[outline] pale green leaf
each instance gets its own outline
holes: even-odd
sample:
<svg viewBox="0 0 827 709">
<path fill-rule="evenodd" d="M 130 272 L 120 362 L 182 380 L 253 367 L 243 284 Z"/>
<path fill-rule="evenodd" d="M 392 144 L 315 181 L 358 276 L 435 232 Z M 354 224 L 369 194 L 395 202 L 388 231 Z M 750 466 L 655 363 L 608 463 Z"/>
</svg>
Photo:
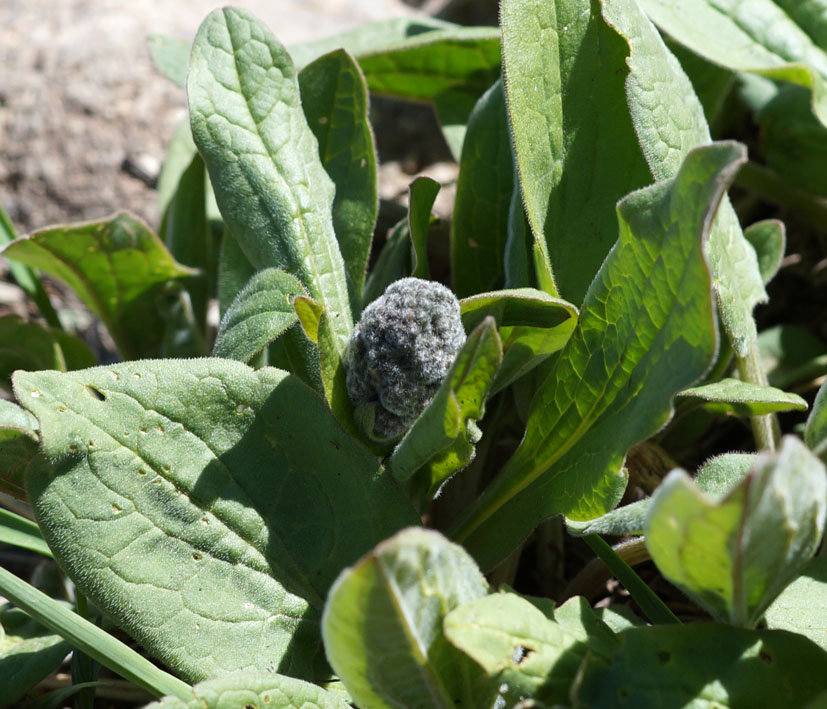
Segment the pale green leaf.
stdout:
<svg viewBox="0 0 827 709">
<path fill-rule="evenodd" d="M 168 280 L 193 276 L 195 272 L 175 262 L 158 237 L 139 219 L 127 213 L 119 213 L 105 220 L 50 227 L 14 241 L 3 249 L 2 255 L 39 269 L 66 282 L 106 326 L 123 357 L 152 356 L 156 351 L 164 327 L 155 300 Z"/>
<path fill-rule="evenodd" d="M 217 357 L 223 357 L 247 362 L 268 344 L 297 322 L 293 301 L 296 296 L 305 295 L 305 290 L 296 278 L 281 270 L 270 268 L 257 272 L 239 293 L 221 319 L 212 354 Z"/>
<path fill-rule="evenodd" d="M 187 67 L 190 54 L 191 45 L 188 41 L 160 33 L 153 33 L 147 39 L 150 55 L 156 67 L 163 75 L 180 88 L 185 88 L 186 84 Z"/>
<path fill-rule="evenodd" d="M 603 22 L 596 4 L 586 0 L 553 3 L 542 0 L 508 0 L 502 3 L 503 52 L 505 89 L 516 158 L 528 220 L 543 261 L 550 263 L 557 294 L 578 306 L 615 240 L 617 201 L 627 193 L 650 182 L 650 175 L 640 151 L 625 98 L 623 80 L 627 70 L 628 45 Z"/>
<path fill-rule="evenodd" d="M 705 463 L 696 474 L 695 481 L 701 491 L 713 495 L 723 495 L 727 493 L 746 476 L 756 463 L 757 454 L 735 453 L 729 453 L 713 457 Z"/>
<path fill-rule="evenodd" d="M 772 280 L 780 268 L 786 246 L 786 233 L 784 224 L 778 220 L 768 219 L 753 224 L 744 230 L 744 236 L 752 246 L 756 253 L 760 273 L 765 284 Z"/>
<path fill-rule="evenodd" d="M 232 360 L 196 359 L 128 363 L 74 373 L 16 373 L 17 398 L 39 418 L 45 459 L 28 469 L 27 487 L 44 535 L 63 568 L 83 592 L 151 652 L 189 679 L 197 680 L 242 670 L 281 671 L 308 678 L 324 676 L 317 615 L 329 586 L 339 570 L 399 528 L 418 521 L 406 499 L 374 457 L 341 430 L 322 400 L 295 377 L 269 367 L 256 371 Z"/>
<path fill-rule="evenodd" d="M 399 482 L 409 482 L 408 490 L 423 506 L 435 496 L 442 485 L 451 475 L 468 465 L 473 458 L 480 435 L 476 423 L 485 413 L 485 404 L 502 358 L 502 346 L 493 319 L 486 319 L 468 337 L 435 396 L 394 450 L 387 463 L 388 468 Z"/>
<path fill-rule="evenodd" d="M 789 585 L 778 597 L 767 610 L 765 616 L 768 627 L 787 630 L 804 635 L 827 651 L 827 583 L 827 556 L 822 555 L 814 559 L 805 567 L 800 576 Z"/>
<path fill-rule="evenodd" d="M 766 609 L 789 582 L 795 578 L 817 549 L 821 539 L 827 507 L 827 476 L 823 465 L 795 437 L 785 437 L 778 454 L 764 454 L 758 458 L 752 471 L 722 498 L 706 498 L 683 471 L 672 471 L 654 494 L 645 527 L 647 548 L 661 573 L 716 618 L 743 627 L 753 627 Z"/>
<path fill-rule="evenodd" d="M 282 675 L 263 673 L 237 673 L 232 675 L 199 683 L 192 688 L 192 697 L 188 699 L 173 697 L 165 697 L 157 702 L 148 705 L 143 709 L 238 709 L 242 707 L 246 709 L 348 709 L 349 704 L 314 684 Z"/>
<path fill-rule="evenodd" d="M 825 8 L 812 3 L 793 0 L 685 0 L 679 4 L 666 0 L 640 0 L 641 7 L 660 28 L 687 47 L 709 60 L 734 71 L 745 71 L 800 84 L 812 90 L 813 110 L 823 123 L 827 124 L 827 50 L 817 41 L 825 38 Z"/>
<path fill-rule="evenodd" d="M 330 591 L 322 620 L 322 630 L 327 658 L 358 706 L 393 707 L 427 707 L 437 709 L 454 709 L 458 705 L 483 708 L 491 704 L 497 688 L 486 681 L 481 669 L 448 642 L 443 631 L 443 618 L 453 609 L 488 594 L 487 583 L 472 560 L 462 548 L 447 541 L 438 532 L 421 529 L 407 529 L 381 544 L 356 564 L 342 573 Z"/>
<path fill-rule="evenodd" d="M 820 388 L 816 396 L 811 414 L 807 421 L 804 437 L 807 444 L 813 451 L 813 452 L 824 460 L 827 460 L 827 381 Z"/>
<path fill-rule="evenodd" d="M 672 396 L 707 371 L 715 352 L 714 316 L 709 276 L 701 246 L 728 179 L 744 157 L 744 150 L 735 144 L 718 144 L 691 152 L 677 178 L 634 193 L 619 204 L 620 239 L 602 268 L 582 308 L 578 325 L 534 398 L 525 436 L 518 450 L 452 533 L 487 569 L 514 548 L 541 520 L 560 513 L 577 520 L 591 519 L 609 511 L 618 503 L 627 482 L 622 466 L 627 450 L 650 436 L 670 418 Z"/>
<path fill-rule="evenodd" d="M 807 408 L 807 403 L 801 396 L 768 386 L 763 386 L 731 378 L 726 378 L 715 382 L 686 389 L 679 393 L 680 397 L 703 402 L 705 407 L 713 412 L 733 414 L 744 417 L 755 416 L 775 412 L 795 410 L 804 412 Z"/>
<path fill-rule="evenodd" d="M 311 296 L 329 311 L 338 351 L 344 350 L 352 323 L 344 264 L 333 229 L 331 212 L 335 189 L 319 158 L 317 140 L 307 124 L 302 108 L 295 67 L 285 50 L 266 27 L 245 10 L 228 8 L 212 12 L 202 24 L 193 45 L 188 80 L 188 97 L 193 137 L 207 166 L 220 211 L 256 271 L 268 267 L 280 268 L 297 277 Z"/>
<path fill-rule="evenodd" d="M 806 638 L 779 630 L 747 630 L 709 623 L 631 628 L 618 634 L 618 646 L 610 660 L 594 654 L 588 658 L 572 690 L 572 704 L 580 709 L 639 709 L 643 707 L 691 707 L 695 709 L 716 709 L 748 707 L 802 707 L 822 691 L 827 670 L 827 654 Z"/>
<path fill-rule="evenodd" d="M 506 697 L 513 700 L 530 697 L 546 705 L 565 704 L 568 700 L 569 688 L 585 656 L 591 651 L 609 659 L 614 642 L 612 631 L 595 617 L 588 603 L 581 603 L 584 599 L 574 598 L 555 611 L 553 618 L 548 618 L 529 601 L 513 593 L 498 593 L 467 603 L 452 611 L 445 618 L 445 634 L 449 641 L 476 661 L 494 682 L 507 684 Z M 557 615 L 569 616 L 572 609 L 576 614 L 564 624 L 557 621 Z"/>
</svg>

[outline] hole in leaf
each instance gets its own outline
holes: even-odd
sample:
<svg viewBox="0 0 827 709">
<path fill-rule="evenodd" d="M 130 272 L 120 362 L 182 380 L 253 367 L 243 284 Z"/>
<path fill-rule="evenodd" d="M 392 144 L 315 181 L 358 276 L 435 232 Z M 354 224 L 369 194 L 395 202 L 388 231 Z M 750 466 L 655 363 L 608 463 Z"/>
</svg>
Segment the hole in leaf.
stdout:
<svg viewBox="0 0 827 709">
<path fill-rule="evenodd" d="M 268 694 L 267 694 L 262 697 L 262 701 L 264 704 L 268 704 L 271 703 L 271 696 Z"/>
<path fill-rule="evenodd" d="M 519 665 L 524 661 L 533 650 L 534 649 L 524 646 L 520 645 L 515 647 L 512 654 L 512 660 L 515 664 Z"/>
<path fill-rule="evenodd" d="M 113 511 L 116 514 L 121 513 L 122 509 L 118 504 L 114 503 L 113 502 L 111 506 Z"/>
<path fill-rule="evenodd" d="M 34 398 L 40 398 L 41 396 L 41 392 L 37 390 L 35 390 L 31 392 L 31 396 Z"/>
<path fill-rule="evenodd" d="M 99 401 L 105 401 L 106 397 L 104 393 L 97 388 L 90 385 L 86 385 L 85 388 L 88 394 Z"/>
<path fill-rule="evenodd" d="M 144 476 L 148 474 L 148 471 L 144 469 L 139 469 L 138 473 L 140 476 Z"/>
<path fill-rule="evenodd" d="M 765 663 L 769 665 L 773 664 L 774 660 L 773 656 L 769 652 L 764 649 L 759 651 L 759 659 Z"/>
<path fill-rule="evenodd" d="M 133 375 L 134 378 L 139 379 L 141 378 L 141 374 L 138 372 L 134 372 Z"/>
<path fill-rule="evenodd" d="M 192 556 L 193 560 L 198 561 L 199 561 L 202 559 L 202 555 L 200 553 L 196 552 L 192 554 Z"/>
<path fill-rule="evenodd" d="M 660 664 L 668 664 L 671 660 L 671 654 L 667 651 L 658 651 L 656 654 L 658 660 Z"/>
</svg>

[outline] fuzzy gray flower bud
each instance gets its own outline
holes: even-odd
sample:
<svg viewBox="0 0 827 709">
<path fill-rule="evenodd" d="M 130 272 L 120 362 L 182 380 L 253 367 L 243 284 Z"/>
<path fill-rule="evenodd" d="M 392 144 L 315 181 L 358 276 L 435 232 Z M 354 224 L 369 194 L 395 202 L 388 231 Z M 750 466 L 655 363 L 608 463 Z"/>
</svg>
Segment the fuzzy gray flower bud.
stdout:
<svg viewBox="0 0 827 709">
<path fill-rule="evenodd" d="M 410 427 L 436 393 L 466 338 L 460 317 L 459 303 L 453 293 L 441 284 L 416 278 L 404 278 L 391 284 L 383 295 L 367 306 L 351 335 L 346 358 L 348 391 L 354 405 L 374 404 L 374 435 L 386 439 L 397 439 Z"/>
</svg>

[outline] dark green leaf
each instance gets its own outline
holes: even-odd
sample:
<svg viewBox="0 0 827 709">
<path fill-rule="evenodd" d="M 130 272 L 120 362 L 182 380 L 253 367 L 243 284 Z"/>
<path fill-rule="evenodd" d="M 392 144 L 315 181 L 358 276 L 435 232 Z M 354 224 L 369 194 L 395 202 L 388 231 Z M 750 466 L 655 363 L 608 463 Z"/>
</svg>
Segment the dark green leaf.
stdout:
<svg viewBox="0 0 827 709">
<path fill-rule="evenodd" d="M 755 250 L 761 275 L 765 284 L 771 281 L 780 268 L 786 245 L 786 234 L 784 224 L 776 219 L 768 219 L 750 225 L 744 232 L 745 237 Z"/>
<path fill-rule="evenodd" d="M 461 157 L 452 222 L 452 270 L 454 291 L 460 298 L 502 287 L 504 280 L 503 260 L 508 230 L 509 208 L 514 187 L 512 149 L 502 84 L 499 80 L 480 98 L 469 119 Z"/>
<path fill-rule="evenodd" d="M 218 264 L 218 292 L 219 310 L 223 318 L 227 310 L 244 287 L 257 272 L 245 255 L 232 231 L 225 228 Z"/>
<path fill-rule="evenodd" d="M 397 223 L 389 235 L 371 272 L 367 277 L 363 295 L 363 305 L 366 305 L 382 295 L 386 289 L 392 282 L 411 275 L 413 258 L 408 219 L 406 218 Z"/>
<path fill-rule="evenodd" d="M 414 528 L 406 530 L 379 545 L 355 565 L 343 571 L 330 590 L 322 621 L 322 630 L 327 658 L 358 706 L 432 707 L 436 709 L 454 709 L 458 705 L 473 707 L 490 706 L 497 689 L 474 663 L 447 641 L 443 632 L 443 620 L 446 614 L 465 603 L 481 598 L 488 593 L 487 583 L 467 553 L 434 531 Z"/>
<path fill-rule="evenodd" d="M 783 441 L 778 454 L 764 454 L 757 459 L 751 472 L 724 496 L 711 498 L 703 495 L 683 471 L 672 471 L 654 494 L 645 527 L 647 548 L 662 574 L 719 620 L 743 627 L 753 627 L 766 609 L 789 582 L 795 578 L 817 549 L 822 536 L 827 508 L 827 475 L 823 466 L 798 439 L 788 436 Z"/>
<path fill-rule="evenodd" d="M 806 443 L 813 451 L 813 452 L 827 462 L 827 381 L 820 388 L 817 394 L 814 402 L 812 411 L 807 421 L 804 438 Z"/>
<path fill-rule="evenodd" d="M 464 518 L 453 534 L 488 569 L 510 552 L 541 520 L 559 513 L 583 521 L 604 514 L 617 504 L 627 481 L 621 465 L 629 448 L 652 435 L 670 418 L 672 396 L 704 373 L 711 364 L 716 349 L 711 284 L 701 247 L 726 183 L 745 156 L 742 148 L 734 144 L 717 144 L 691 152 L 677 178 L 636 192 L 619 204 L 620 240 L 603 265 L 581 311 L 578 325 L 533 400 L 525 437 L 513 457 Z"/>
<path fill-rule="evenodd" d="M 18 369 L 56 369 L 64 371 L 89 367 L 96 364 L 96 358 L 85 343 L 80 339 L 61 330 L 46 327 L 36 322 L 26 322 L 16 315 L 0 316 L 0 384 L 7 387 L 12 373 Z"/>
<path fill-rule="evenodd" d="M 212 12 L 202 24 L 193 45 L 188 81 L 188 96 L 193 137 L 207 166 L 220 210 L 250 263 L 258 270 L 268 267 L 280 268 L 297 277 L 313 298 L 322 304 L 330 315 L 339 353 L 345 348 L 352 322 L 344 263 L 333 230 L 331 211 L 335 189 L 319 158 L 317 141 L 307 124 L 302 108 L 295 68 L 286 51 L 265 26 L 245 10 L 228 8 Z"/>
<path fill-rule="evenodd" d="M 418 177 L 409 185 L 409 198 L 408 227 L 413 250 L 412 276 L 424 279 L 430 278 L 430 273 L 427 256 L 428 230 L 432 220 L 431 210 L 441 185 L 429 177 Z"/>
<path fill-rule="evenodd" d="M 403 495 L 373 457 L 339 428 L 323 401 L 297 379 L 271 367 L 255 371 L 231 360 L 198 359 L 136 362 L 66 374 L 48 372 L 16 374 L 16 396 L 39 418 L 45 459 L 27 471 L 27 488 L 44 534 L 60 563 L 86 595 L 153 653 L 190 679 L 202 679 L 240 670 L 288 671 L 295 675 L 318 678 L 325 671 L 319 645 L 318 611 L 335 574 L 380 540 L 418 519 Z"/>
<path fill-rule="evenodd" d="M 58 667 L 71 648 L 60 636 L 48 631 L 32 619 L 21 610 L 7 604 L 0 606 L 0 676 L 3 680 L 0 696 L 0 707 L 6 707 L 16 702 L 28 691 Z"/>
<path fill-rule="evenodd" d="M 770 384 L 776 387 L 785 388 L 817 378 L 827 372 L 827 345 L 805 328 L 794 324 L 783 324 L 761 332 L 757 340 L 762 360 Z"/>
<path fill-rule="evenodd" d="M 822 690 L 824 676 L 827 671 L 827 654 L 806 638 L 785 631 L 771 630 L 754 631 L 707 623 L 630 628 L 618 635 L 618 647 L 609 661 L 598 655 L 589 656 L 572 692 L 574 706 L 583 709 L 662 707 L 802 707 Z"/>
<path fill-rule="evenodd" d="M 302 285 L 292 275 L 271 267 L 255 274 L 238 295 L 222 317 L 212 354 L 217 357 L 224 357 L 247 363 L 253 356 L 295 323 L 298 319 L 292 300 L 297 296 L 306 294 Z"/>
<path fill-rule="evenodd" d="M 351 291 L 351 306 L 355 314 L 360 306 L 365 275 L 378 208 L 376 176 L 376 152 L 368 115 L 368 96 L 364 76 L 352 56 L 343 50 L 336 50 L 317 59 L 303 69 L 298 76 L 302 106 L 310 128 L 318 140 L 321 161 L 336 187 L 332 210 L 333 226 L 344 261 Z"/>
<path fill-rule="evenodd" d="M 767 386 L 762 386 L 732 378 L 726 378 L 719 381 L 686 389 L 679 393 L 680 397 L 702 401 L 707 409 L 719 413 L 731 413 L 738 416 L 747 417 L 782 411 L 804 411 L 808 408 L 806 401 L 798 395 Z"/>
<path fill-rule="evenodd" d="M 0 427 L 0 491 L 21 500 L 26 500 L 24 478 L 26 467 L 38 451 L 38 440 L 35 434 L 18 428 Z"/>
<path fill-rule="evenodd" d="M 586 0 L 552 4 L 541 0 L 508 0 L 502 3 L 503 53 L 506 95 L 524 202 L 535 241 L 552 270 L 558 294 L 578 306 L 582 302 L 587 289 L 615 241 L 616 225 L 615 204 L 627 193 L 650 182 L 650 174 L 640 151 L 623 92 L 629 46 L 604 24 L 596 4 Z"/>
<path fill-rule="evenodd" d="M 175 262 L 157 236 L 139 219 L 127 213 L 119 213 L 106 220 L 52 227 L 35 232 L 6 246 L 2 253 L 6 258 L 18 260 L 64 280 L 105 324 L 123 357 L 148 356 L 156 351 L 163 325 L 155 301 L 163 284 L 170 280 L 194 275 L 193 271 Z"/>
<path fill-rule="evenodd" d="M 42 536 L 36 523 L 0 507 L 0 542 L 31 550 L 51 559 L 52 555 Z"/>
</svg>

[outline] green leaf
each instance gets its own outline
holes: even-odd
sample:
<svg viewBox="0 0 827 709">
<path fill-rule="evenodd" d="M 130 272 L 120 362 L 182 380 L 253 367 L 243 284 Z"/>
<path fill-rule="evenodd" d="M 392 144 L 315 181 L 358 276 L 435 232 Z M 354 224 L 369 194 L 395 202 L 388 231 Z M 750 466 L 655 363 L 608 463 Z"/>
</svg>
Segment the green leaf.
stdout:
<svg viewBox="0 0 827 709">
<path fill-rule="evenodd" d="M 186 697 L 189 688 L 184 682 L 158 668 L 143 656 L 95 625 L 68 608 L 65 604 L 51 598 L 0 566 L 0 594 L 46 628 L 66 639 L 72 647 L 80 650 L 129 681 L 156 696 L 167 694 Z"/>
<path fill-rule="evenodd" d="M 387 463 L 389 470 L 399 482 L 409 482 L 408 488 L 414 499 L 419 499 L 422 508 L 435 497 L 440 487 L 449 477 L 469 464 L 475 453 L 475 446 L 481 436 L 475 422 L 484 416 L 485 403 L 502 357 L 502 346 L 493 319 L 486 319 L 470 334 L 435 396 L 397 446 Z"/>
<path fill-rule="evenodd" d="M 660 28 L 693 51 L 711 61 L 734 71 L 747 71 L 771 78 L 794 82 L 812 90 L 812 104 L 814 113 L 827 125 L 827 53 L 811 34 L 817 34 L 822 40 L 825 34 L 824 9 L 817 3 L 796 3 L 791 0 L 753 0 L 723 3 L 712 0 L 692 0 L 676 5 L 668 0 L 641 0 L 640 6 Z"/>
<path fill-rule="evenodd" d="M 310 128 L 318 141 L 320 159 L 336 188 L 332 209 L 333 226 L 344 261 L 351 293 L 351 309 L 358 313 L 378 208 L 376 150 L 368 116 L 368 95 L 364 76 L 352 56 L 343 50 L 336 50 L 317 59 L 303 69 L 298 76 L 302 106 Z"/>
<path fill-rule="evenodd" d="M 3 678 L 3 690 L 0 699 L 0 707 L 5 707 L 15 703 L 28 691 L 56 669 L 71 650 L 70 646 L 59 636 L 46 630 L 22 611 L 6 604 L 0 607 L 0 674 Z"/>
<path fill-rule="evenodd" d="M 669 50 L 675 57 L 690 80 L 697 96 L 703 107 L 707 122 L 711 124 L 720 114 L 725 105 L 725 101 L 736 81 L 734 73 L 706 60 L 666 37 L 665 42 Z"/>
<path fill-rule="evenodd" d="M 798 325 L 790 324 L 783 324 L 761 332 L 758 337 L 758 344 L 763 364 L 770 384 L 780 388 L 785 388 L 817 378 L 827 373 L 827 346 L 807 329 Z"/>
<path fill-rule="evenodd" d="M 296 278 L 281 270 L 271 268 L 257 272 L 236 297 L 221 319 L 212 355 L 246 362 L 298 321 L 293 302 L 294 297 L 307 294 Z"/>
<path fill-rule="evenodd" d="M 190 162 L 180 176 L 175 189 L 164 211 L 159 234 L 175 259 L 180 263 L 198 270 L 200 274 L 187 282 L 187 289 L 190 295 L 194 316 L 200 332 L 204 332 L 208 301 L 214 292 L 217 257 L 217 248 L 207 214 L 207 181 L 204 163 L 199 154 L 194 153 Z"/>
<path fill-rule="evenodd" d="M 466 546 L 485 569 L 491 567 L 513 549 L 541 520 L 559 513 L 578 520 L 595 518 L 615 507 L 627 483 L 621 464 L 628 449 L 655 433 L 670 417 L 672 396 L 707 371 L 715 354 L 715 326 L 709 277 L 701 247 L 727 180 L 744 158 L 743 147 L 724 143 L 692 151 L 677 178 L 634 193 L 619 204 L 620 239 L 601 269 L 582 308 L 578 325 L 532 402 L 526 434 L 516 453 L 454 531 L 452 536 Z"/>
<path fill-rule="evenodd" d="M 36 304 L 42 316 L 51 327 L 60 328 L 61 324 L 48 295 L 37 272 L 20 263 L 9 261 L 9 270 L 12 276 L 17 283 L 32 299 Z M 10 219 L 0 205 L 0 247 L 5 246 L 19 237 Z"/>
<path fill-rule="evenodd" d="M 195 272 L 175 262 L 157 236 L 139 219 L 122 211 L 109 219 L 47 228 L 17 240 L 4 248 L 1 255 L 40 269 L 66 282 L 104 323 L 123 357 L 128 358 L 152 355 L 156 350 L 164 324 L 154 301 L 168 280 L 193 276 Z"/>
<path fill-rule="evenodd" d="M 180 88 L 186 88 L 187 67 L 189 60 L 191 45 L 188 41 L 160 33 L 153 33 L 147 38 L 147 42 L 151 57 L 157 69 L 167 78 Z"/>
<path fill-rule="evenodd" d="M 805 567 L 800 576 L 785 589 L 766 611 L 765 618 L 768 627 L 792 631 L 805 636 L 820 646 L 823 650 L 827 650 L 827 605 L 823 602 L 827 595 L 827 556 L 822 555 L 814 559 Z"/>
<path fill-rule="evenodd" d="M 804 437 L 806 443 L 813 451 L 818 456 L 827 462 L 827 381 L 820 388 L 814 401 L 812 411 L 807 421 Z"/>
<path fill-rule="evenodd" d="M 218 292 L 219 310 L 222 317 L 240 292 L 249 281 L 257 272 L 245 255 L 240 246 L 237 239 L 231 230 L 225 228 L 218 264 Z"/>
<path fill-rule="evenodd" d="M 12 427 L 29 431 L 36 437 L 35 431 L 40 427 L 37 418 L 15 403 L 4 399 L 0 399 L 0 427 L 6 428 Z"/>
<path fill-rule="evenodd" d="M 713 457 L 709 460 L 698 470 L 695 481 L 700 490 L 711 495 L 723 495 L 731 491 L 750 471 L 755 466 L 757 459 L 757 454 L 746 454 L 730 453 Z"/>
<path fill-rule="evenodd" d="M 797 438 L 789 436 L 783 439 L 779 453 L 759 455 L 752 472 L 722 498 L 706 498 L 683 471 L 672 471 L 654 494 L 645 529 L 647 548 L 662 574 L 719 620 L 743 627 L 753 627 L 769 605 L 810 559 L 820 543 L 827 506 L 827 478 L 824 467 Z"/>
<path fill-rule="evenodd" d="M 574 306 L 567 302 L 549 295 L 544 291 L 528 288 L 520 288 L 478 294 L 464 299 L 460 303 L 464 327 L 469 331 L 487 316 L 493 316 L 497 322 L 504 349 L 503 360 L 492 388 L 492 394 L 500 391 L 540 364 L 552 354 L 563 348 L 576 326 L 578 311 Z"/>
<path fill-rule="evenodd" d="M 342 573 L 330 591 L 322 621 L 322 631 L 328 660 L 359 706 L 430 707 L 448 709 L 460 704 L 471 707 L 489 706 L 496 691 L 476 666 L 445 639 L 442 619 L 453 609 L 488 594 L 487 583 L 467 553 L 434 531 L 414 528 L 405 530 L 380 545 L 356 564 Z"/>
<path fill-rule="evenodd" d="M 730 413 L 737 416 L 748 417 L 775 412 L 796 410 L 804 412 L 807 408 L 807 402 L 799 396 L 773 387 L 762 386 L 732 378 L 725 378 L 715 382 L 686 389 L 679 393 L 680 397 L 703 402 L 706 408 L 717 413 Z"/>
<path fill-rule="evenodd" d="M 88 367 L 96 364 L 95 356 L 84 342 L 77 337 L 58 329 L 46 327 L 36 322 L 26 322 L 16 315 L 0 316 L 0 385 L 7 387 L 13 372 L 18 369 L 57 369 L 63 371 Z"/>
<path fill-rule="evenodd" d="M 469 118 L 461 156 L 452 221 L 451 261 L 454 291 L 460 298 L 502 287 L 504 280 L 503 259 L 508 231 L 508 218 L 511 199 L 514 188 L 512 148 L 502 82 L 498 80 L 479 100 Z"/>
<path fill-rule="evenodd" d="M 573 705 L 583 709 L 661 707 L 802 707 L 822 690 L 824 674 L 827 670 L 827 654 L 806 638 L 779 630 L 747 630 L 709 623 L 639 627 L 626 630 L 618 635 L 618 647 L 609 661 L 596 654 L 588 658 L 572 691 Z"/>
<path fill-rule="evenodd" d="M 440 30 L 417 34 L 395 43 L 388 42 L 387 48 L 355 53 L 372 92 L 418 101 L 432 102 L 449 146 L 456 160 L 460 158 L 466 123 L 478 99 L 498 79 L 501 66 L 500 31 L 492 27 L 462 27 L 455 25 Z"/>
<path fill-rule="evenodd" d="M 16 374 L 17 398 L 39 418 L 45 459 L 29 468 L 26 485 L 44 535 L 60 563 L 82 591 L 152 653 L 192 681 L 241 670 L 288 671 L 295 676 L 318 677 L 325 671 L 319 645 L 318 611 L 337 572 L 400 527 L 418 522 L 415 513 L 376 459 L 342 431 L 321 399 L 295 377 L 269 367 L 256 371 L 227 359 L 140 361 L 68 374 L 49 372 Z"/>
<path fill-rule="evenodd" d="M 52 554 L 41 534 L 37 524 L 6 509 L 0 507 L 0 542 L 31 550 L 52 559 Z"/>
<path fill-rule="evenodd" d="M 11 427 L 0 427 L 0 491 L 21 500 L 26 500 L 24 480 L 26 466 L 37 453 L 39 440 L 36 435 L 29 431 Z"/>
<path fill-rule="evenodd" d="M 267 267 L 281 268 L 299 279 L 313 299 L 321 303 L 330 315 L 339 353 L 344 350 L 352 324 L 344 263 L 334 234 L 331 213 L 335 189 L 319 158 L 317 141 L 307 124 L 302 108 L 295 68 L 286 51 L 265 26 L 244 10 L 228 8 L 212 12 L 202 24 L 193 45 L 188 81 L 188 96 L 193 136 L 208 169 L 222 215 L 237 238 L 243 252 L 257 271 Z"/>
<path fill-rule="evenodd" d="M 192 698 L 187 700 L 176 697 L 167 697 L 148 705 L 143 709 L 237 709 L 242 706 L 246 709 L 348 709 L 349 705 L 334 695 L 317 686 L 304 681 L 281 675 L 262 673 L 238 673 L 226 677 L 205 681 L 192 687 Z"/>
<path fill-rule="evenodd" d="M 529 697 L 545 705 L 567 704 L 570 686 L 585 656 L 590 652 L 609 659 L 615 642 L 612 631 L 597 619 L 585 599 L 572 598 L 549 618 L 527 600 L 513 593 L 496 593 L 462 605 L 449 613 L 444 622 L 445 634 L 449 641 L 476 661 L 494 683 L 507 685 L 506 697 L 516 699 Z M 556 622 L 558 613 L 567 618 L 565 623 Z M 569 619 L 571 609 L 577 613 Z"/>
<path fill-rule="evenodd" d="M 183 176 L 198 153 L 193 139 L 188 117 L 178 123 L 167 148 L 167 152 L 159 175 L 157 188 L 159 212 L 165 214 Z M 161 235 L 163 235 L 164 226 L 162 222 L 161 229 Z M 186 72 L 186 62 L 184 68 Z"/>
<path fill-rule="evenodd" d="M 502 3 L 503 55 L 506 96 L 524 203 L 536 244 L 551 267 L 558 294 L 578 306 L 614 242 L 617 201 L 631 190 L 650 183 L 650 175 L 640 151 L 625 100 L 623 78 L 628 71 L 626 64 L 629 49 L 625 42 L 605 25 L 595 4 L 587 0 L 551 3 L 540 0 L 507 0 Z"/>
<path fill-rule="evenodd" d="M 780 268 L 786 246 L 786 231 L 783 223 L 774 219 L 767 219 L 750 225 L 744 232 L 744 236 L 756 252 L 760 274 L 765 284 L 772 280 Z"/>
<path fill-rule="evenodd" d="M 386 289 L 392 282 L 411 275 L 413 258 L 408 219 L 406 218 L 396 224 L 389 235 L 372 270 L 368 276 L 364 287 L 362 304 L 366 305 L 382 295 Z"/>
<path fill-rule="evenodd" d="M 418 177 L 409 186 L 408 228 L 413 249 L 412 270 L 411 276 L 426 279 L 430 278 L 430 274 L 427 256 L 428 230 L 432 220 L 431 210 L 441 185 L 436 181 L 428 177 Z"/>
<path fill-rule="evenodd" d="M 660 180 L 674 178 L 690 149 L 711 142 L 702 106 L 695 95 L 690 81 L 675 58 L 668 50 L 655 29 L 633 0 L 601 0 L 604 19 L 629 43 L 628 64 L 630 71 L 626 79 L 626 93 L 628 106 L 641 148 L 654 178 Z M 755 342 L 756 330 L 752 312 L 756 304 L 767 300 L 755 252 L 744 238 L 734 211 L 725 197 L 705 247 L 722 322 L 737 355 L 745 358 Z"/>
</svg>

